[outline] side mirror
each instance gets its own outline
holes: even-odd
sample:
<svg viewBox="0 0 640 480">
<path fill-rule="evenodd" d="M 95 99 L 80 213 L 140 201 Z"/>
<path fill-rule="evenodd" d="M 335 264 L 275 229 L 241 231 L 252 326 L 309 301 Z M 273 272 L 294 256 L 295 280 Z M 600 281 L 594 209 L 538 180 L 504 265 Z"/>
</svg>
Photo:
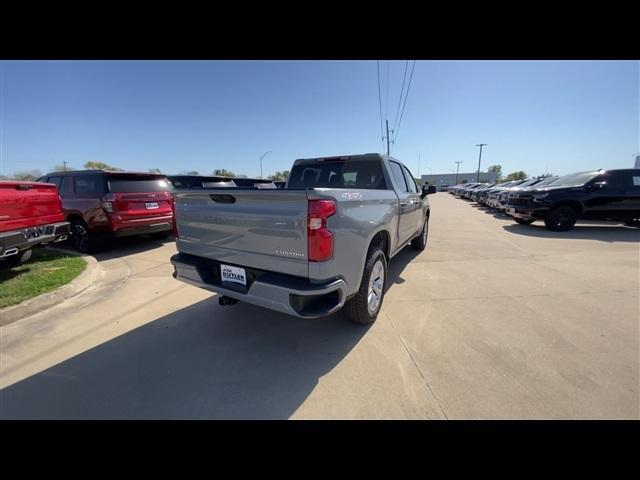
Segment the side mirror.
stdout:
<svg viewBox="0 0 640 480">
<path fill-rule="evenodd" d="M 422 195 L 423 197 L 430 194 L 436 193 L 436 186 L 432 185 L 428 185 L 424 184 L 422 187 Z"/>
</svg>

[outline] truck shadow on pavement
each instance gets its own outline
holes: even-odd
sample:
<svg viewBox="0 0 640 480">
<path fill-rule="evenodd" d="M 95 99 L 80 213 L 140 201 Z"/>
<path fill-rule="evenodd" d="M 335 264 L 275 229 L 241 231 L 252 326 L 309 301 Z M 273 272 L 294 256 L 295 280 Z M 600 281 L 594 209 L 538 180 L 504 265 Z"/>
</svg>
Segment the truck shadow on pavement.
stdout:
<svg viewBox="0 0 640 480">
<path fill-rule="evenodd" d="M 580 239 L 598 240 L 604 242 L 632 242 L 636 243 L 640 242 L 640 229 L 631 227 L 601 224 L 599 225 L 576 225 L 571 230 L 564 232 L 556 232 L 548 230 L 543 224 L 522 225 L 514 223 L 501 227 L 508 232 L 528 236 L 544 238 L 571 239 L 571 240 Z"/>
<path fill-rule="evenodd" d="M 163 240 L 159 240 L 143 236 L 131 236 L 133 237 L 114 238 L 105 241 L 103 246 L 97 252 L 90 254 L 100 261 L 109 260 L 135 254 L 140 253 L 158 248 L 168 243 L 175 243 L 173 236 Z M 76 253 L 77 251 L 71 242 L 65 242 L 55 247 L 61 250 L 68 250 Z"/>
<path fill-rule="evenodd" d="M 401 275 L 407 265 L 409 265 L 416 257 L 422 253 L 422 252 L 415 250 L 410 246 L 407 246 L 400 251 L 395 257 L 390 260 L 388 267 L 388 280 L 385 286 L 385 294 L 393 285 L 400 284 L 405 282 Z M 428 242 L 426 249 L 427 251 L 429 248 Z"/>
<path fill-rule="evenodd" d="M 221 308 L 213 296 L 137 328 L 4 389 L 0 393 L 0 417 L 4 419 L 286 419 L 292 416 L 317 385 L 319 378 L 335 368 L 366 333 L 369 328 L 350 323 L 341 313 L 323 319 L 303 320 L 244 304 Z"/>
</svg>

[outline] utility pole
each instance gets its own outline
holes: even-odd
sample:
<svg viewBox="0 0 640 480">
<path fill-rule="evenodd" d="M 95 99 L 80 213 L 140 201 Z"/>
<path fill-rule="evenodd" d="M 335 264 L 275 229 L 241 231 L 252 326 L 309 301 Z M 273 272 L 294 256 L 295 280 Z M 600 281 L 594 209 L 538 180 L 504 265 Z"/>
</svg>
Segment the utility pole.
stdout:
<svg viewBox="0 0 640 480">
<path fill-rule="evenodd" d="M 388 120 L 385 120 L 386 124 L 386 137 L 383 137 L 383 139 L 386 138 L 387 144 L 387 155 L 390 155 L 390 142 L 389 131 Z M 391 132 L 393 133 L 393 129 Z"/>
<path fill-rule="evenodd" d="M 464 162 L 460 161 L 457 161 L 455 162 L 457 165 L 456 172 L 456 176 L 455 185 L 458 185 L 458 181 L 459 165 L 459 164 Z"/>
<path fill-rule="evenodd" d="M 488 145 L 486 144 L 477 144 L 475 145 L 480 147 L 479 156 L 478 166 L 477 177 L 477 181 L 479 184 L 480 167 L 481 163 L 482 147 Z"/>
<path fill-rule="evenodd" d="M 67 164 L 66 160 L 63 160 L 64 170 L 65 171 L 67 171 Z"/>
<path fill-rule="evenodd" d="M 421 181 L 420 168 L 420 155 L 419 153 L 418 168 L 418 179 L 419 177 Z"/>
<path fill-rule="evenodd" d="M 263 178 L 263 174 L 262 161 L 265 156 L 270 153 L 271 153 L 271 151 L 267 151 L 261 156 L 260 157 L 260 177 Z"/>
</svg>

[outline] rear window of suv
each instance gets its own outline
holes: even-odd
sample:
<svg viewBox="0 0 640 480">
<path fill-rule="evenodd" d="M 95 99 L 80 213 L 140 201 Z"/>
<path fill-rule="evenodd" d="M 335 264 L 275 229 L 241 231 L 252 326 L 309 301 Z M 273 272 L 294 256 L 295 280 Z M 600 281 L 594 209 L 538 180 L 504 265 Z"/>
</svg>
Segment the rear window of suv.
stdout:
<svg viewBox="0 0 640 480">
<path fill-rule="evenodd" d="M 125 193 L 148 192 L 154 192 L 171 191 L 171 187 L 166 178 L 140 175 L 131 176 L 123 175 L 115 175 L 107 178 L 108 186 L 108 191 L 112 193 Z"/>
<path fill-rule="evenodd" d="M 287 189 L 335 188 L 374 189 L 387 189 L 380 161 L 372 160 L 363 160 L 361 161 L 324 161 L 308 164 L 300 164 L 293 167 L 289 176 Z"/>
</svg>

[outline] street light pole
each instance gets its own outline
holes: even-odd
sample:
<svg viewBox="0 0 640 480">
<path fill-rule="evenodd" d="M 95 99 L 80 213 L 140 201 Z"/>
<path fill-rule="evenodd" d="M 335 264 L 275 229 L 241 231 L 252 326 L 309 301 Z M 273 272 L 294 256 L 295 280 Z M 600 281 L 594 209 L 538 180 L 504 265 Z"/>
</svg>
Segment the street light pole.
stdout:
<svg viewBox="0 0 640 480">
<path fill-rule="evenodd" d="M 459 164 L 464 162 L 460 161 L 457 161 L 455 162 L 457 165 L 456 172 L 456 176 L 455 185 L 458 185 L 458 181 L 459 165 Z"/>
<path fill-rule="evenodd" d="M 264 153 L 262 154 L 264 155 L 260 156 L 260 177 L 263 178 L 263 174 L 262 161 L 264 157 L 268 154 L 272 152 L 273 151 L 268 151 Z"/>
<path fill-rule="evenodd" d="M 477 144 L 475 145 L 480 147 L 479 156 L 478 166 L 477 177 L 477 182 L 479 183 L 480 168 L 481 162 L 482 148 L 488 144 Z"/>
</svg>

